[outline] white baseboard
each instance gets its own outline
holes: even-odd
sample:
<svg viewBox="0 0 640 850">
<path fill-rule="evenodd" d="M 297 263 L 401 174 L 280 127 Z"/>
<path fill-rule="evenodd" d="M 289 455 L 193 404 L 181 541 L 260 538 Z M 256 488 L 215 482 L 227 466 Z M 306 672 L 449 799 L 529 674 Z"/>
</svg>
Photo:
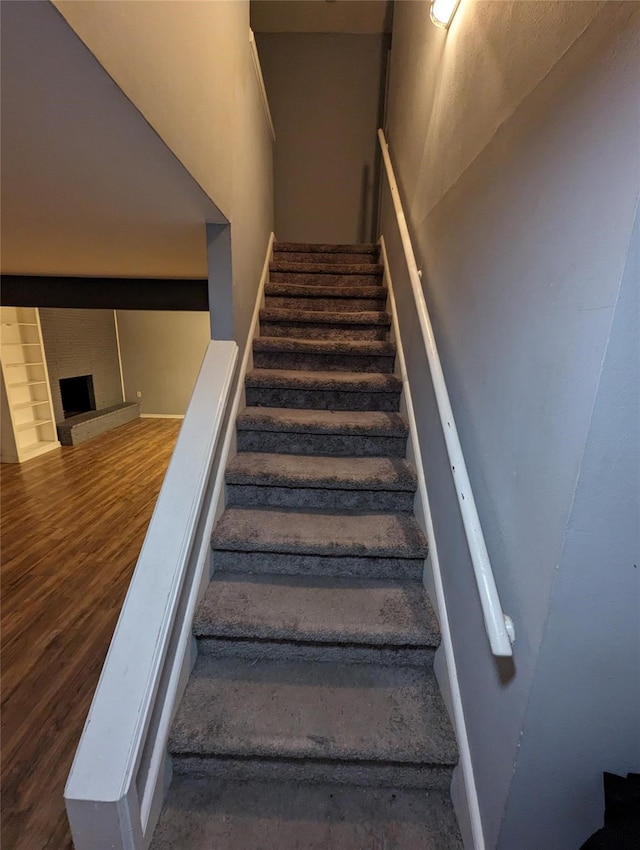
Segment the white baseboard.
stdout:
<svg viewBox="0 0 640 850">
<path fill-rule="evenodd" d="M 181 420 L 184 419 L 184 414 L 154 414 L 146 413 L 144 414 L 140 414 L 140 418 L 151 419 L 177 419 Z"/>
<path fill-rule="evenodd" d="M 459 754 L 459 763 L 454 772 L 451 789 L 451 795 L 462 836 L 465 850 L 485 850 L 485 846 L 477 792 L 459 684 L 436 540 L 418 437 L 417 428 L 397 314 L 394 293 L 384 238 L 380 237 L 380 242 L 385 281 L 388 287 L 393 333 L 397 349 L 398 372 L 403 384 L 402 411 L 408 419 L 410 436 L 407 455 L 416 467 L 418 482 L 415 504 L 416 519 L 426 533 L 429 544 L 429 555 L 425 562 L 424 583 L 439 621 L 442 641 L 436 653 L 434 668 L 437 680 L 456 735 Z"/>
</svg>

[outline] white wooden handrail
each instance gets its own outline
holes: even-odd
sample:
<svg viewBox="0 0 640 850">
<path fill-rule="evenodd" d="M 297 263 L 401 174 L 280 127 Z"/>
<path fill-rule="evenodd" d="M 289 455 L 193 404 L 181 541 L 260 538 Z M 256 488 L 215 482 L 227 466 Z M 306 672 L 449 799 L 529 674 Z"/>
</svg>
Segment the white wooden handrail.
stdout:
<svg viewBox="0 0 640 850">
<path fill-rule="evenodd" d="M 270 129 L 272 141 L 275 142 L 276 138 L 275 131 L 270 109 L 260 61 L 254 33 L 250 27 L 249 32 L 249 39 L 251 55 L 265 114 L 266 119 Z"/>
<path fill-rule="evenodd" d="M 407 266 L 419 322 L 429 366 L 453 478 L 479 594 L 486 631 L 494 656 L 512 656 L 512 644 L 516 638 L 513 621 L 502 609 L 458 434 L 432 326 L 422 288 L 421 281 L 389 153 L 388 145 L 383 130 L 379 128 L 378 136 Z"/>
<path fill-rule="evenodd" d="M 155 508 L 107 656 L 65 790 L 65 799 L 76 850 L 106 846 L 115 850 L 138 850 L 148 844 L 161 801 L 166 761 L 166 740 L 172 707 L 184 675 L 185 653 L 183 620 L 190 619 L 188 611 L 195 603 L 195 588 L 206 566 L 210 544 L 203 519 L 218 458 L 239 347 L 232 341 L 210 341 Z"/>
</svg>

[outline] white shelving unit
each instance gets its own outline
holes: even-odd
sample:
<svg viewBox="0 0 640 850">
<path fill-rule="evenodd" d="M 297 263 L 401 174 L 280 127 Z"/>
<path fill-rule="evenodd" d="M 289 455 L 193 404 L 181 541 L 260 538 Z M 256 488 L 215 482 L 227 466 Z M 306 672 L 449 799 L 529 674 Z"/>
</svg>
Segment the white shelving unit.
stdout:
<svg viewBox="0 0 640 850">
<path fill-rule="evenodd" d="M 57 435 L 46 362 L 38 312 L 37 308 L 13 307 L 0 307 L 0 359 L 2 370 L 2 428 L 0 461 L 5 462 L 23 462 L 60 446 Z"/>
</svg>

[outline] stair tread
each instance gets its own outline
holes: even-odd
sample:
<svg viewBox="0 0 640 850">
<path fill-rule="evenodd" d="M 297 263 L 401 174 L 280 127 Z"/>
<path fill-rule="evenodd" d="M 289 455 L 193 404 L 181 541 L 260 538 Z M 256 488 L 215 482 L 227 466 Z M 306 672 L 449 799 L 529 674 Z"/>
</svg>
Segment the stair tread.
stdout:
<svg viewBox="0 0 640 850">
<path fill-rule="evenodd" d="M 331 244 L 319 243 L 276 242 L 274 245 L 274 252 L 316 253 L 337 253 L 376 254 L 379 250 L 379 245 L 376 243 Z"/>
<path fill-rule="evenodd" d="M 360 356 L 366 355 L 377 356 L 395 356 L 396 350 L 395 344 L 389 341 L 363 340 L 354 340 L 306 339 L 294 337 L 267 337 L 261 336 L 254 339 L 253 344 L 254 352 L 276 352 L 333 354 Z"/>
<path fill-rule="evenodd" d="M 353 275 L 379 277 L 383 274 L 384 266 L 378 263 L 340 263 L 308 262 L 289 262 L 285 260 L 277 259 L 270 263 L 269 270 L 273 272 L 282 272 L 306 275 L 312 274 L 319 275 L 335 275 L 346 276 Z"/>
<path fill-rule="evenodd" d="M 305 455 L 289 455 L 273 453 L 241 452 L 228 464 L 225 477 L 227 484 L 250 484 L 262 486 L 309 487 L 326 489 L 415 491 L 417 479 L 415 471 L 406 460 L 397 458 L 376 457 L 332 457 Z"/>
<path fill-rule="evenodd" d="M 399 413 L 368 411 L 338 411 L 257 407 L 247 407 L 239 415 L 236 424 L 237 430 L 260 430 L 270 432 L 284 431 L 297 433 L 330 434 L 348 434 L 356 436 L 400 436 L 405 437 L 408 433 L 407 421 Z"/>
<path fill-rule="evenodd" d="M 454 737 L 434 675 L 419 668 L 390 666 L 287 661 L 264 661 L 258 665 L 237 659 L 223 660 L 202 654 L 197 659 L 172 728 L 169 745 L 171 753 L 242 758 L 317 759 L 337 761 L 445 765 L 454 764 L 457 756 Z"/>
<path fill-rule="evenodd" d="M 390 326 L 391 322 L 390 314 L 384 311 L 360 311 L 356 312 L 344 311 L 337 312 L 324 310 L 311 310 L 279 308 L 262 308 L 260 312 L 260 322 L 332 324 L 375 325 Z"/>
<path fill-rule="evenodd" d="M 214 529 L 213 548 L 243 552 L 268 552 L 325 555 L 330 556 L 392 557 L 422 558 L 427 556 L 427 541 L 413 516 L 406 514 L 356 514 L 306 513 L 288 510 L 273 510 L 238 508 L 227 508 Z"/>
<path fill-rule="evenodd" d="M 154 835 L 150 850 L 202 850 L 206 847 L 221 850 L 246 850 L 253 847 L 263 850 L 356 850 L 379 848 L 386 850 L 463 850 L 450 796 L 447 792 L 385 788 L 342 787 L 333 785 L 306 785 L 298 783 L 232 782 L 228 780 L 174 775 L 163 814 Z"/>
<path fill-rule="evenodd" d="M 273 282 L 265 285 L 265 297 L 274 296 L 318 299 L 333 299 L 350 298 L 386 300 L 388 293 L 388 288 L 381 285 L 374 286 L 366 285 L 344 286 L 328 286 L 279 282 Z"/>
<path fill-rule="evenodd" d="M 312 371 L 289 369 L 264 369 L 258 368 L 247 372 L 245 382 L 247 387 L 276 388 L 291 387 L 299 389 L 322 390 L 340 389 L 355 392 L 362 391 L 366 392 L 397 393 L 402 390 L 402 380 L 394 374 L 376 373 L 346 372 Z"/>
<path fill-rule="evenodd" d="M 213 579 L 196 611 L 193 630 L 197 637 L 236 637 L 325 644 L 352 645 L 438 647 L 440 640 L 439 624 L 422 585 L 416 582 L 393 582 L 334 578 L 310 577 L 252 576 L 228 574 L 217 574 Z"/>
</svg>

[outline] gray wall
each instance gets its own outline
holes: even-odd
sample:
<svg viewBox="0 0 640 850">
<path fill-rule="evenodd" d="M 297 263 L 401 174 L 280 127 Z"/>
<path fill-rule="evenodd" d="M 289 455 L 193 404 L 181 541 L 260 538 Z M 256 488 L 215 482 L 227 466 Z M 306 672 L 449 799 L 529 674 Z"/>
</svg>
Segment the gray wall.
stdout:
<svg viewBox="0 0 640 850">
<path fill-rule="evenodd" d="M 120 372 L 113 310 L 89 310 L 44 308 L 39 310 L 56 422 L 64 419 L 59 383 L 59 379 L 92 374 L 97 410 L 122 402 Z"/>
<path fill-rule="evenodd" d="M 374 240 L 377 211 L 377 154 L 376 133 L 379 125 L 382 79 L 388 36 L 316 33 L 260 33 L 256 37 L 276 134 L 274 177 L 276 234 L 279 240 L 348 243 Z"/>
<path fill-rule="evenodd" d="M 209 314 L 201 312 L 133 311 L 135 310 L 117 311 L 117 317 L 126 401 L 140 401 L 142 414 L 177 416 L 185 414 L 210 336 Z"/>
<path fill-rule="evenodd" d="M 640 507 L 640 297 L 640 219 L 637 215 L 627 264 L 617 302 L 570 512 L 565 532 L 545 630 L 525 719 L 525 728 L 501 835 L 502 847 L 526 846 L 519 840 L 523 823 L 536 823 L 536 847 L 573 847 L 579 823 L 596 825 L 603 806 L 599 772 L 604 768 L 623 773 L 640 768 Z"/>
<path fill-rule="evenodd" d="M 625 321 L 637 306 L 637 239 L 630 241 L 640 183 L 638 166 L 640 5 L 636 4 L 467 2 L 446 34 L 429 25 L 427 2 L 396 3 L 390 81 L 388 135 L 455 413 L 504 609 L 514 617 L 517 634 L 513 664 L 496 664 L 490 655 L 417 327 L 389 198 L 385 196 L 382 228 L 389 248 L 432 505 L 487 847 L 505 850 L 563 850 L 577 846 L 601 824 L 601 770 L 626 771 L 640 764 L 637 539 L 638 496 L 637 343 Z"/>
<path fill-rule="evenodd" d="M 145 119 L 232 225 L 234 331 L 236 340 L 243 345 L 249 326 L 273 220 L 272 141 L 251 56 L 249 41 L 249 2 L 153 2 L 101 3 L 54 0 L 54 5 Z"/>
</svg>

